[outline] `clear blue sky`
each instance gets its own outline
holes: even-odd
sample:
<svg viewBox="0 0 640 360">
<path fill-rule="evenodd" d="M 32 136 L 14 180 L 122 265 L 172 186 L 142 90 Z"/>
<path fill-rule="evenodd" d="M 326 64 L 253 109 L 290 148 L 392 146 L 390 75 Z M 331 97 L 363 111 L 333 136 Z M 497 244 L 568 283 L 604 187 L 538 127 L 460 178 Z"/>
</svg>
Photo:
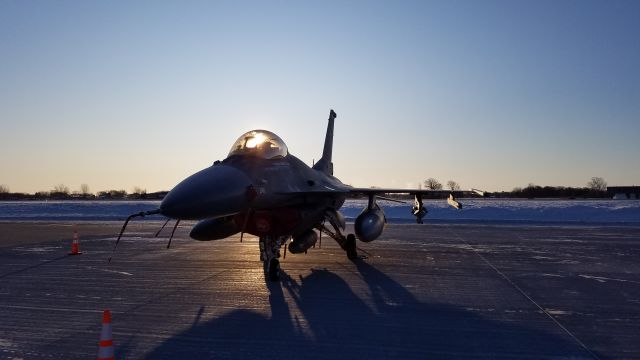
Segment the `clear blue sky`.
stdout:
<svg viewBox="0 0 640 360">
<path fill-rule="evenodd" d="M 309 163 L 320 156 L 329 108 L 338 112 L 334 150 L 335 175 L 354 186 L 412 186 L 429 177 L 458 181 L 463 186 L 505 191 L 526 184 L 582 186 L 593 176 L 603 176 L 610 185 L 640 185 L 640 1 L 362 1 L 175 1 L 3 1 L 0 5 L 0 182 L 14 191 L 36 192 L 63 182 L 74 191 L 84 182 L 93 190 L 145 188 L 149 191 L 168 189 L 188 175 L 225 157 L 239 134 L 258 127 L 270 130 L 284 138 L 291 153 Z"/>
</svg>

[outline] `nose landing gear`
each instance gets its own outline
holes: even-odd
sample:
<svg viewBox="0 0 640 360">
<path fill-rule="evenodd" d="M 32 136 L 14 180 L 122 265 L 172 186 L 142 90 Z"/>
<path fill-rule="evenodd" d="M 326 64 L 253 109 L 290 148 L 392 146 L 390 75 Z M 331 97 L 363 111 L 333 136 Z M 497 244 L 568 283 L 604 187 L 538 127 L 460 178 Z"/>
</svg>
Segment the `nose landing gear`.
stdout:
<svg viewBox="0 0 640 360">
<path fill-rule="evenodd" d="M 280 278 L 280 263 L 278 258 L 280 257 L 280 247 L 286 239 L 286 237 L 270 236 L 262 236 L 259 238 L 260 258 L 263 262 L 264 272 L 268 280 L 273 281 L 278 281 Z"/>
</svg>

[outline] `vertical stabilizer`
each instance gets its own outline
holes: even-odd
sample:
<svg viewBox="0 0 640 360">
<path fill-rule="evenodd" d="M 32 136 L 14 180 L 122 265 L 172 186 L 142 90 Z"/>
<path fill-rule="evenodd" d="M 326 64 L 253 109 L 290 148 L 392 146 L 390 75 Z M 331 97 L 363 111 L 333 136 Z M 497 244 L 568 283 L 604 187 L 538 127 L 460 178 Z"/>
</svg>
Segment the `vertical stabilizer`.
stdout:
<svg viewBox="0 0 640 360">
<path fill-rule="evenodd" d="M 315 169 L 323 172 L 329 175 L 333 175 L 332 151 L 333 143 L 334 120 L 337 116 L 333 110 L 330 110 L 327 129 L 325 139 L 322 157 L 317 161 L 313 167 Z"/>
</svg>

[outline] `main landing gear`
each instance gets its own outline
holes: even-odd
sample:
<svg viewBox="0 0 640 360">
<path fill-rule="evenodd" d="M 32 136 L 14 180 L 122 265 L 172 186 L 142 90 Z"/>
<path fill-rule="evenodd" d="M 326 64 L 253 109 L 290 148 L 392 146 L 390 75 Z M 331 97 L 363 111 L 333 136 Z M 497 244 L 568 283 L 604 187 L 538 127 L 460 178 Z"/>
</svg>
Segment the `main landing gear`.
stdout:
<svg viewBox="0 0 640 360">
<path fill-rule="evenodd" d="M 288 237 L 284 236 L 262 236 L 259 238 L 260 258 L 263 262 L 264 272 L 267 279 L 271 281 L 278 281 L 280 278 L 280 264 L 279 259 L 281 246 L 286 243 Z M 331 221 L 333 229 L 332 231 L 323 224 L 317 225 L 317 229 L 327 234 L 337 242 L 345 252 L 349 259 L 354 260 L 359 258 L 357 251 L 356 238 L 354 234 L 349 234 L 345 237 L 341 232 L 340 226 Z"/>
<path fill-rule="evenodd" d="M 343 248 L 346 252 L 348 258 L 352 260 L 358 258 L 356 243 L 356 238 L 354 234 L 349 234 L 346 236 L 345 243 L 343 247 Z"/>
<path fill-rule="evenodd" d="M 323 224 L 317 225 L 317 229 L 325 233 L 335 240 L 346 253 L 348 258 L 352 260 L 359 258 L 357 253 L 356 238 L 354 234 L 349 234 L 345 237 L 341 232 L 339 227 L 337 225 L 330 221 L 333 228 L 333 231 L 328 228 Z"/>
</svg>

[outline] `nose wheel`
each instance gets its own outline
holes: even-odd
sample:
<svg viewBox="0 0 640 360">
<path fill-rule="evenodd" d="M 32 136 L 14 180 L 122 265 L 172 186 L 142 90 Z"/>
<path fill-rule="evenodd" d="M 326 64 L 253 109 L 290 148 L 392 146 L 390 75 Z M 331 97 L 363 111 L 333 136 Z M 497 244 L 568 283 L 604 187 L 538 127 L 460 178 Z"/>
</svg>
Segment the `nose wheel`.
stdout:
<svg viewBox="0 0 640 360">
<path fill-rule="evenodd" d="M 286 238 L 282 237 L 264 236 L 259 238 L 260 253 L 260 257 L 263 262 L 264 270 L 266 278 L 270 281 L 278 281 L 280 278 L 280 263 L 278 259 L 280 256 L 280 249 L 281 245 Z"/>
<path fill-rule="evenodd" d="M 269 263 L 269 266 L 267 272 L 268 279 L 271 281 L 278 281 L 280 278 L 280 264 L 278 259 L 274 258 L 272 258 Z"/>
</svg>

